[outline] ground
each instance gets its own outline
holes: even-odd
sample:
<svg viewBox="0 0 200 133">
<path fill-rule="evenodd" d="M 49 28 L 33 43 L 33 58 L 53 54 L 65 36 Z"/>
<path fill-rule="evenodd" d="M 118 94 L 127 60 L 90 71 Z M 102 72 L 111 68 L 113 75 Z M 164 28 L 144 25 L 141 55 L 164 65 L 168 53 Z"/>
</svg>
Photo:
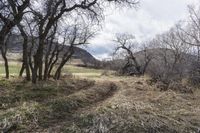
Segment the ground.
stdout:
<svg viewBox="0 0 200 133">
<path fill-rule="evenodd" d="M 167 91 L 162 91 L 154 84 L 149 83 L 150 78 L 148 76 L 138 77 L 118 77 L 108 71 L 82 68 L 70 66 L 67 66 L 65 71 L 74 73 L 70 78 L 67 76 L 60 81 L 55 81 L 41 82 L 37 85 L 33 85 L 29 83 L 24 82 L 23 79 L 16 79 L 16 77 L 9 80 L 1 79 L 0 82 L 0 128 L 5 132 L 45 132 L 81 133 L 141 133 L 145 132 L 154 133 L 172 133 L 176 132 L 185 133 L 198 133 L 200 130 L 200 90 L 196 89 L 193 93 L 182 93 L 169 90 Z"/>
</svg>

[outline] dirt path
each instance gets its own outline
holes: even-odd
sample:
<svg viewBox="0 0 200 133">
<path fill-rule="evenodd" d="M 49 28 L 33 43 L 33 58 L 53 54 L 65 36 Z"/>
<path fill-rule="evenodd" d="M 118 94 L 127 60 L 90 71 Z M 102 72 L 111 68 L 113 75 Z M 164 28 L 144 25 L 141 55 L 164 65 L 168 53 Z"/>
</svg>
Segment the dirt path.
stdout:
<svg viewBox="0 0 200 133">
<path fill-rule="evenodd" d="M 41 132 L 66 132 L 87 133 L 91 132 L 112 133 L 153 132 L 157 133 L 158 132 L 164 133 L 175 132 L 188 133 L 192 132 L 197 133 L 200 131 L 200 94 L 198 91 L 193 94 L 185 94 L 172 91 L 161 91 L 154 85 L 148 85 L 148 77 L 113 77 L 101 76 L 103 77 L 89 78 L 91 80 L 95 80 L 95 85 L 86 89 L 83 89 L 72 94 L 66 97 L 64 102 L 70 103 L 73 107 L 68 115 L 67 113 L 65 117 L 62 121 L 57 121 L 52 125 L 46 129 Z M 85 77 L 76 77 L 79 78 L 87 78 Z M 109 89 L 114 87 L 116 89 Z"/>
<path fill-rule="evenodd" d="M 95 123 L 90 129 L 94 132 L 100 131 L 105 133 L 113 131 L 112 126 L 116 126 L 119 132 L 124 132 L 118 124 L 123 122 L 125 127 L 124 128 L 129 124 L 134 122 L 134 126 L 132 125 L 133 129 L 129 129 L 144 132 L 181 132 L 185 133 L 190 132 L 200 132 L 200 91 L 197 90 L 194 94 L 188 94 L 180 93 L 172 91 L 167 91 L 163 92 L 159 90 L 156 86 L 152 85 L 152 86 L 147 83 L 148 78 L 144 77 L 134 77 L 116 78 L 104 77 L 102 78 L 92 78 L 98 82 L 106 82 L 110 81 L 115 83 L 118 87 L 118 91 L 115 92 L 112 96 L 89 107 L 78 111 L 76 114 L 80 114 L 85 116 L 93 114 Z M 104 113 L 102 114 L 101 110 L 103 110 Z"/>
<path fill-rule="evenodd" d="M 72 105 L 70 108 L 70 112 L 66 112 L 66 116 L 62 116 L 66 118 L 64 119 L 63 119 L 58 122 L 58 120 L 56 123 L 50 122 L 54 124 L 49 126 L 51 127 L 49 128 L 48 128 L 42 131 L 43 132 L 61 132 L 60 130 L 67 125 L 74 123 L 75 117 L 72 115 L 76 115 L 83 111 L 89 110 L 90 109 L 95 106 L 97 106 L 104 101 L 105 101 L 114 95 L 114 92 L 115 94 L 117 90 L 117 86 L 111 82 L 97 82 L 97 83 L 89 88 L 80 90 L 71 94 L 65 98 L 65 102 Z"/>
</svg>

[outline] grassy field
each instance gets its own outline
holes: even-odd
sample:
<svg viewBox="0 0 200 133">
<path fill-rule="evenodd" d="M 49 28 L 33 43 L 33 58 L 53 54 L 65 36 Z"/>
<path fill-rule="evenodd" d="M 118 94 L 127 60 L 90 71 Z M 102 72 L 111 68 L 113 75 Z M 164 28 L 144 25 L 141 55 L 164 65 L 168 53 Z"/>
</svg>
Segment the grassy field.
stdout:
<svg viewBox="0 0 200 133">
<path fill-rule="evenodd" d="M 81 67 L 79 67 L 71 65 L 66 65 L 63 70 L 62 72 L 63 74 L 66 73 L 71 73 L 76 76 L 82 75 L 83 77 L 83 75 L 87 77 L 97 77 L 101 76 L 102 73 L 106 71 L 104 70 L 92 69 Z M 12 75 L 18 75 L 21 67 L 21 64 L 19 63 L 10 63 L 9 68 L 11 76 Z M 4 65 L 2 64 L 0 64 L 0 75 L 6 74 L 5 73 Z"/>
<path fill-rule="evenodd" d="M 36 85 L 25 82 L 21 79 L 13 78 L 9 80 L 0 79 L 0 132 L 25 132 L 32 133 L 39 132 L 46 133 L 50 132 L 77 133 L 133 133 L 137 132 L 142 133 L 198 133 L 200 129 L 200 89 L 193 89 L 193 93 L 182 93 L 178 91 L 167 90 L 162 92 L 156 83 L 151 84 L 151 80 L 148 76 L 138 77 L 119 77 L 112 75 L 112 72 L 108 72 L 104 76 L 105 70 L 100 70 L 90 69 L 72 66 L 69 65 L 64 68 L 64 72 L 69 72 L 74 74 L 76 76 L 62 78 L 62 80 L 58 81 L 50 80 L 46 82 L 40 82 Z M 13 73 L 19 71 L 19 67 L 15 65 L 11 68 Z"/>
<path fill-rule="evenodd" d="M 11 75 L 18 75 L 20 70 L 21 66 L 20 64 L 10 64 L 9 66 L 9 70 Z M 5 69 L 3 64 L 0 64 L 0 74 L 5 74 Z"/>
</svg>

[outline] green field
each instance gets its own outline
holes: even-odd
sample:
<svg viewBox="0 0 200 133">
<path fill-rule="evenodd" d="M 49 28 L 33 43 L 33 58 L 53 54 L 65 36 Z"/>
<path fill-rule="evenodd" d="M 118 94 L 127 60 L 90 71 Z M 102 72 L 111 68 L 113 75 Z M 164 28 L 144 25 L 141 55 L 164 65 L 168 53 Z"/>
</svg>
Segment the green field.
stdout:
<svg viewBox="0 0 200 133">
<path fill-rule="evenodd" d="M 13 64 L 9 65 L 10 74 L 14 75 L 19 74 L 19 73 L 21 66 L 20 64 Z M 5 74 L 5 69 L 3 64 L 0 64 L 0 72 L 1 76 L 3 74 Z"/>
<path fill-rule="evenodd" d="M 105 70 L 93 69 L 81 67 L 79 67 L 71 65 L 68 65 L 64 67 L 62 72 L 63 74 L 68 73 L 72 73 L 74 75 L 82 75 L 80 76 L 84 75 L 90 77 L 96 76 L 100 76 Z M 10 74 L 13 75 L 18 75 L 21 67 L 21 66 L 20 62 L 19 64 L 17 63 L 13 63 L 9 65 Z M 4 65 L 2 64 L 0 64 L 0 74 L 2 75 L 6 74 L 5 73 Z"/>
</svg>

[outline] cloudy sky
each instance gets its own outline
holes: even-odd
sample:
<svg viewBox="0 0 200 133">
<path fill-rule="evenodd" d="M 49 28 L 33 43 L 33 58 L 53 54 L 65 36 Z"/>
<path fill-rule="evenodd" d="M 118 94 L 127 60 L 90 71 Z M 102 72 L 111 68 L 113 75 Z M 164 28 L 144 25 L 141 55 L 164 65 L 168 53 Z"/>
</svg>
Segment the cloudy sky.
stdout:
<svg viewBox="0 0 200 133">
<path fill-rule="evenodd" d="M 176 23 L 180 20 L 181 20 L 187 17 L 188 12 L 187 11 L 187 5 L 192 4 L 197 4 L 199 0 L 140 0 L 140 4 L 137 10 L 133 9 L 128 9 L 118 10 L 110 9 L 106 12 L 106 16 L 102 31 L 100 31 L 96 37 L 92 40 L 89 42 L 91 43 L 86 49 L 93 55 L 97 58 L 100 59 L 109 58 L 109 56 L 113 51 L 114 47 L 115 47 L 112 41 L 114 39 L 114 35 L 117 33 L 130 33 L 136 36 L 137 41 L 143 41 L 148 40 L 152 38 L 157 34 L 164 32 L 168 30 Z"/>
</svg>

